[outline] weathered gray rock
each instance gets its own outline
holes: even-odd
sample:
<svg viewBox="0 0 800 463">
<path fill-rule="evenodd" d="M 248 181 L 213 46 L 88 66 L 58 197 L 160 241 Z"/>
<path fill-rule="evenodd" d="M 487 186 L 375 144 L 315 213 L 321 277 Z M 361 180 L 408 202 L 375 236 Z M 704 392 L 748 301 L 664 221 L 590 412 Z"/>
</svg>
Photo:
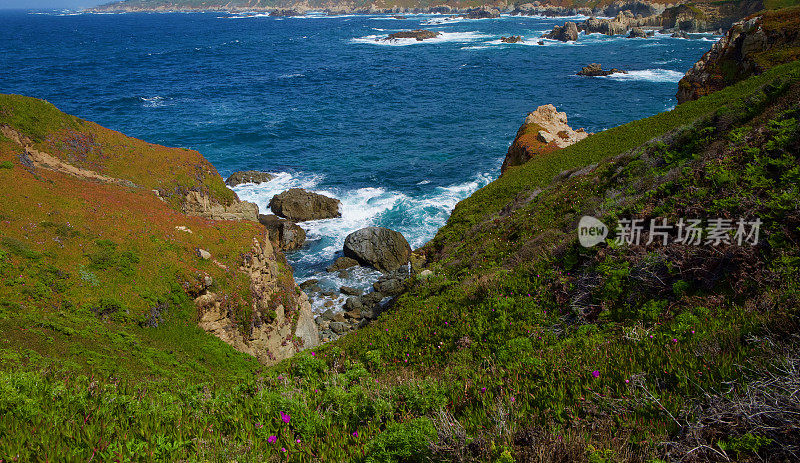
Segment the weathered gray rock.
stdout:
<svg viewBox="0 0 800 463">
<path fill-rule="evenodd" d="M 329 272 L 335 272 L 350 268 L 359 265 L 358 261 L 352 258 L 348 257 L 339 257 L 332 265 L 328 266 L 326 270 Z"/>
<path fill-rule="evenodd" d="M 319 281 L 316 279 L 310 279 L 300 283 L 299 287 L 304 290 L 314 286 L 318 284 Z"/>
<path fill-rule="evenodd" d="M 305 230 L 295 223 L 272 214 L 258 214 L 259 222 L 267 228 L 270 240 L 276 243 L 279 249 L 286 251 L 298 249 L 305 243 L 306 238 L 306 234 Z"/>
<path fill-rule="evenodd" d="M 275 176 L 269 173 L 251 170 L 239 171 L 232 173 L 225 182 L 228 186 L 234 186 L 246 183 L 253 183 L 258 184 L 268 182 L 275 178 Z"/>
<path fill-rule="evenodd" d="M 340 322 L 336 321 L 330 323 L 330 328 L 333 332 L 337 334 L 341 334 L 347 331 L 348 327 L 344 322 Z"/>
<path fill-rule="evenodd" d="M 363 305 L 361 299 L 357 297 L 349 297 L 345 302 L 344 308 L 348 311 L 354 311 L 358 310 L 359 311 L 363 309 Z"/>
<path fill-rule="evenodd" d="M 505 37 L 501 37 L 501 42 L 506 43 L 517 43 L 522 42 L 522 36 L 516 35 L 518 36 L 513 36 Z"/>
<path fill-rule="evenodd" d="M 204 260 L 209 260 L 211 257 L 211 253 L 206 250 L 199 248 L 198 247 L 197 252 L 199 257 Z"/>
<path fill-rule="evenodd" d="M 353 258 L 361 264 L 370 266 L 384 272 L 388 272 L 394 270 L 408 262 L 411 254 L 411 247 L 401 233 L 382 227 L 368 227 L 353 232 L 346 237 L 344 245 L 344 252 L 345 256 Z"/>
<path fill-rule="evenodd" d="M 398 294 L 402 292 L 403 286 L 401 280 L 394 278 L 384 280 L 380 280 L 374 283 L 373 287 L 376 291 L 388 296 L 393 296 Z"/>
<path fill-rule="evenodd" d="M 341 288 L 340 286 L 340 292 L 345 295 L 352 296 L 359 296 L 363 294 L 363 290 L 356 288 L 346 286 L 342 286 Z"/>
<path fill-rule="evenodd" d="M 370 292 L 361 297 L 361 302 L 365 307 L 372 308 L 379 304 L 384 298 L 384 295 L 378 292 Z"/>
<path fill-rule="evenodd" d="M 322 195 L 297 188 L 292 188 L 273 197 L 270 201 L 269 206 L 273 213 L 277 215 L 291 220 L 300 221 L 315 220 L 340 217 L 341 214 L 339 210 L 340 204 L 339 200 Z"/>
</svg>

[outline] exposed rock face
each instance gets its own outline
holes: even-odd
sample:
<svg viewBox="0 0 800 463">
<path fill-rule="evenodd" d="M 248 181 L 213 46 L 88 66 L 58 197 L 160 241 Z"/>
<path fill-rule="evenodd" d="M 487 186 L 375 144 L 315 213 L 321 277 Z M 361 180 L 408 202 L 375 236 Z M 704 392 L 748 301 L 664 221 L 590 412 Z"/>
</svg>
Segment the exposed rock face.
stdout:
<svg viewBox="0 0 800 463">
<path fill-rule="evenodd" d="M 676 95 L 679 104 L 705 96 L 753 75 L 759 74 L 774 66 L 797 59 L 800 55 L 797 47 L 800 47 L 800 32 L 797 27 L 784 27 L 788 20 L 797 24 L 797 18 L 789 18 L 792 12 L 779 11 L 777 12 L 766 12 L 761 16 L 734 24 L 728 31 L 686 74 L 679 83 L 679 89 Z"/>
<path fill-rule="evenodd" d="M 275 178 L 274 175 L 264 172 L 249 170 L 245 171 L 239 171 L 235 172 L 229 176 L 225 183 L 230 186 L 234 186 L 246 183 L 255 183 L 257 184 L 267 182 Z"/>
<path fill-rule="evenodd" d="M 231 204 L 226 205 L 212 200 L 209 196 L 197 191 L 190 191 L 186 195 L 182 204 L 182 211 L 186 214 L 192 216 L 199 216 L 216 220 L 243 220 L 258 221 L 258 206 L 254 203 L 238 200 L 238 196 Z"/>
<path fill-rule="evenodd" d="M 541 154 L 571 145 L 585 138 L 589 135 L 584 129 L 573 130 L 567 123 L 566 113 L 557 111 L 553 105 L 548 104 L 541 106 L 527 116 L 525 122 L 518 131 L 517 136 L 508 151 L 500 172 L 504 172 L 510 167 L 517 166 L 523 164 L 538 154 Z"/>
<path fill-rule="evenodd" d="M 293 222 L 276 216 L 271 214 L 258 214 L 259 222 L 266 226 L 268 231 L 270 240 L 275 243 L 280 250 L 285 251 L 298 249 L 304 244 L 306 237 L 306 231 Z"/>
<path fill-rule="evenodd" d="M 408 263 L 411 253 L 411 247 L 401 233 L 383 227 L 368 227 L 353 232 L 346 237 L 344 245 L 344 256 L 354 259 L 363 265 L 370 266 L 384 272 L 392 271 Z"/>
<path fill-rule="evenodd" d="M 339 200 L 322 195 L 297 188 L 292 188 L 273 197 L 270 201 L 269 206 L 272 212 L 277 215 L 291 220 L 298 221 L 316 220 L 323 219 L 341 217 L 339 210 L 340 204 Z"/>
<path fill-rule="evenodd" d="M 460 17 L 468 19 L 483 19 L 500 18 L 500 12 L 497 8 L 480 7 L 482 8 L 473 9 L 468 11 L 464 14 L 459 16 Z"/>
<path fill-rule="evenodd" d="M 688 39 L 690 38 L 687 32 L 683 31 L 678 31 L 671 34 L 672 39 L 673 38 L 677 38 Z"/>
<path fill-rule="evenodd" d="M 248 330 L 244 331 L 233 318 L 226 299 L 212 292 L 205 290 L 194 300 L 200 314 L 199 327 L 216 336 L 240 351 L 253 355 L 262 363 L 270 365 L 289 357 L 302 350 L 319 345 L 319 335 L 306 294 L 301 292 L 293 301 L 295 292 L 282 287 L 280 271 L 274 250 L 268 240 L 263 243 L 254 238 L 251 250 L 245 257 L 239 270 L 247 274 L 251 282 L 251 293 L 253 297 L 252 319 Z M 288 306 L 284 306 L 282 302 L 286 302 L 289 296 Z"/>
<path fill-rule="evenodd" d="M 577 41 L 579 33 L 576 22 L 568 21 L 562 26 L 554 26 L 553 30 L 549 33 L 542 36 L 545 38 L 567 42 L 568 41 Z"/>
<path fill-rule="evenodd" d="M 647 38 L 648 36 L 647 32 L 645 32 L 642 28 L 638 27 L 635 27 L 631 29 L 629 33 L 628 38 Z"/>
<path fill-rule="evenodd" d="M 383 40 L 390 41 L 400 39 L 413 38 L 418 41 L 422 41 L 428 39 L 434 38 L 440 35 L 440 33 L 435 31 L 426 30 L 418 29 L 419 30 L 402 31 L 390 34 L 387 38 Z"/>
<path fill-rule="evenodd" d="M 501 42 L 506 43 L 517 43 L 522 41 L 522 36 L 510 36 L 508 37 L 501 37 Z"/>
<path fill-rule="evenodd" d="M 627 74 L 627 71 L 622 70 L 615 68 L 608 70 L 603 70 L 601 64 L 597 63 L 592 63 L 582 68 L 576 75 L 583 76 L 595 77 L 602 76 L 607 76 L 612 74 L 619 73 Z"/>
</svg>

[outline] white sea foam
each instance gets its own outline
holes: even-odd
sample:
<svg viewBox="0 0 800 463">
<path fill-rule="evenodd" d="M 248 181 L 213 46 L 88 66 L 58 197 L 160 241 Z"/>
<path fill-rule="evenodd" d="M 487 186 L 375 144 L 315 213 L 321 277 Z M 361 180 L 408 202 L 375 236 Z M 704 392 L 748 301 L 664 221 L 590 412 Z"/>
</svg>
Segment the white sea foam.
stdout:
<svg viewBox="0 0 800 463">
<path fill-rule="evenodd" d="M 441 32 L 439 36 L 432 38 L 420 41 L 413 38 L 390 40 L 384 40 L 388 36 L 382 35 L 371 35 L 352 39 L 350 43 L 366 44 L 386 46 L 404 46 L 420 44 L 430 44 L 450 42 L 463 43 L 488 38 L 489 36 L 478 32 L 470 31 L 468 32 Z"/>
<path fill-rule="evenodd" d="M 629 71 L 627 74 L 617 73 L 602 77 L 607 79 L 623 81 L 638 81 L 661 82 L 670 82 L 677 83 L 684 75 L 684 73 L 672 70 L 662 69 L 657 69 L 639 70 Z"/>
<path fill-rule="evenodd" d="M 142 106 L 149 108 L 156 108 L 163 107 L 167 105 L 167 103 L 164 97 L 158 96 L 151 97 L 142 97 L 138 98 L 142 101 Z"/>
</svg>

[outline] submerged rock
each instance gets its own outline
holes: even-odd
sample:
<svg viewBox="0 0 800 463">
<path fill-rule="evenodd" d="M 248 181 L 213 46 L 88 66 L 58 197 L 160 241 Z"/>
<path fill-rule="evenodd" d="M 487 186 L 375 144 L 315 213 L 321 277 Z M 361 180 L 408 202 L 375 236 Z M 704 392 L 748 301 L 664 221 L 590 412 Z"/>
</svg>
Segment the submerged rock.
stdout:
<svg viewBox="0 0 800 463">
<path fill-rule="evenodd" d="M 601 76 L 607 76 L 612 74 L 619 73 L 627 74 L 627 71 L 622 70 L 615 68 L 608 70 L 603 70 L 601 64 L 597 63 L 592 63 L 582 68 L 576 75 L 583 76 L 588 76 L 592 77 Z"/>
<path fill-rule="evenodd" d="M 265 172 L 250 170 L 245 171 L 238 171 L 231 174 L 225 182 L 228 186 L 234 186 L 246 183 L 253 183 L 258 184 L 268 182 L 275 178 L 275 176 L 269 173 Z"/>
<path fill-rule="evenodd" d="M 416 30 L 402 31 L 395 33 L 390 34 L 387 38 L 382 39 L 386 41 L 391 41 L 400 39 L 413 38 L 418 41 L 422 41 L 428 39 L 434 38 L 440 35 L 439 32 L 427 30 L 418 29 Z"/>
<path fill-rule="evenodd" d="M 369 266 L 384 272 L 388 272 L 408 263 L 411 253 L 410 245 L 401 233 L 382 227 L 368 227 L 353 232 L 346 237 L 344 245 L 344 256 L 354 259 L 363 265 Z"/>
<path fill-rule="evenodd" d="M 298 188 L 292 188 L 273 197 L 270 201 L 269 206 L 273 213 L 277 215 L 291 220 L 302 221 L 323 219 L 341 217 L 339 200 Z"/>
</svg>

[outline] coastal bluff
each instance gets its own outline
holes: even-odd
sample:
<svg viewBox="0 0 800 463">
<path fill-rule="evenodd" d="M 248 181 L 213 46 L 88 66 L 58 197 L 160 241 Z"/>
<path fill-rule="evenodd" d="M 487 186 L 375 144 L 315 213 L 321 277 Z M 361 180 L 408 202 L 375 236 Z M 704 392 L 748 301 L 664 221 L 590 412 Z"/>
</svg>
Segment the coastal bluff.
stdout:
<svg viewBox="0 0 800 463">
<path fill-rule="evenodd" d="M 265 227 L 258 222 L 258 206 L 241 200 L 226 186 L 217 171 L 198 151 L 150 144 L 66 114 L 45 101 L 16 95 L 0 95 L 0 161 L 15 188 L 6 189 L 0 201 L 3 216 L 2 243 L 20 252 L 28 262 L 18 274 L 24 283 L 29 268 L 35 278 L 43 265 L 58 278 L 58 285 L 44 286 L 34 299 L 16 293 L 35 283 L 21 285 L 4 296 L 21 301 L 20 310 L 39 313 L 46 318 L 54 311 L 77 321 L 78 327 L 102 321 L 104 330 L 113 333 L 148 328 L 136 335 L 139 343 L 164 342 L 176 356 L 190 347 L 161 340 L 168 330 L 187 331 L 181 336 L 201 344 L 211 342 L 190 332 L 196 326 L 265 364 L 272 364 L 318 344 L 319 337 L 308 300 L 293 281 L 292 270 Z M 92 335 L 73 328 L 72 342 L 92 344 Z"/>
</svg>

